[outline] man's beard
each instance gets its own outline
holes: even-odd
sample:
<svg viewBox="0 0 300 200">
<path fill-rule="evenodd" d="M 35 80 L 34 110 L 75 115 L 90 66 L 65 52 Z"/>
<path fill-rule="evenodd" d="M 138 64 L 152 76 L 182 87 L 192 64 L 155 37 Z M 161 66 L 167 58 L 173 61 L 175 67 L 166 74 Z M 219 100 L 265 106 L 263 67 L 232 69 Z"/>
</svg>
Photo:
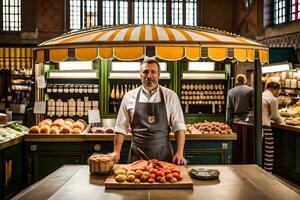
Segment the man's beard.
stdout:
<svg viewBox="0 0 300 200">
<path fill-rule="evenodd" d="M 157 87 L 158 83 L 158 81 L 154 80 L 145 80 L 142 82 L 144 87 L 147 89 L 153 89 Z"/>
</svg>

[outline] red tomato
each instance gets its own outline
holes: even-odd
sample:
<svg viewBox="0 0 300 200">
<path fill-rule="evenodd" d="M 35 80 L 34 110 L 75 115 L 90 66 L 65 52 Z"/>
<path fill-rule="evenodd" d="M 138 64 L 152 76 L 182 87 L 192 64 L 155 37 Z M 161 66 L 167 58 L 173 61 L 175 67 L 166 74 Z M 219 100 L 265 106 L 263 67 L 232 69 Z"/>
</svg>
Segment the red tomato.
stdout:
<svg viewBox="0 0 300 200">
<path fill-rule="evenodd" d="M 149 176 L 149 178 L 155 178 L 157 176 L 155 174 L 151 173 Z"/>
<path fill-rule="evenodd" d="M 171 170 L 164 170 L 165 175 L 172 173 L 171 172 Z"/>
<path fill-rule="evenodd" d="M 177 179 L 179 181 L 183 179 L 183 175 L 182 177 L 181 173 Z"/>
<path fill-rule="evenodd" d="M 162 177 L 163 176 L 157 176 L 156 179 L 159 183 L 160 181 Z"/>
<path fill-rule="evenodd" d="M 180 174 L 180 170 L 176 168 L 175 168 L 170 171 L 173 173 L 175 173 L 176 172 Z"/>
<path fill-rule="evenodd" d="M 150 176 L 147 176 L 143 174 L 143 175 L 140 176 L 141 181 L 143 182 L 147 182 L 149 177 Z"/>
<path fill-rule="evenodd" d="M 165 175 L 163 171 L 158 171 L 156 175 L 157 176 L 164 176 Z"/>
<path fill-rule="evenodd" d="M 155 179 L 153 178 L 149 178 L 148 181 L 150 183 L 154 183 L 155 181 Z"/>
</svg>

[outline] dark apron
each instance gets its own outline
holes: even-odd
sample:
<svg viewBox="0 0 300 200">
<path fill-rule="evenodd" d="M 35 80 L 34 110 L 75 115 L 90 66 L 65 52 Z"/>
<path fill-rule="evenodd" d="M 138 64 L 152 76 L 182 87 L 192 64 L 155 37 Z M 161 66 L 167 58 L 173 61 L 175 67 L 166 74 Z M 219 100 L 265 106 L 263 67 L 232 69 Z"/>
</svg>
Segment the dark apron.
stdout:
<svg viewBox="0 0 300 200">
<path fill-rule="evenodd" d="M 173 153 L 171 143 L 169 138 L 170 128 L 168 124 L 166 108 L 164 99 L 163 94 L 160 87 L 159 89 L 161 100 L 161 102 L 155 103 L 145 103 L 139 102 L 141 90 L 141 87 L 137 94 L 137 95 L 133 117 L 133 119 L 130 125 L 132 130 L 133 137 L 127 163 L 131 163 L 137 160 L 144 159 L 144 160 L 151 159 L 156 159 L 171 162 Z"/>
</svg>

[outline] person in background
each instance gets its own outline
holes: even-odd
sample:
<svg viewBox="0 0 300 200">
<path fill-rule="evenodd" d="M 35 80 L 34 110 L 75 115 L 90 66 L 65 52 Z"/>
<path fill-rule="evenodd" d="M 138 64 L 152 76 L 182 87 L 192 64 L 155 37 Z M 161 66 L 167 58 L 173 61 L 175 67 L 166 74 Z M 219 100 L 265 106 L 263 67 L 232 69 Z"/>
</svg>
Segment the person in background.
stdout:
<svg viewBox="0 0 300 200">
<path fill-rule="evenodd" d="M 266 84 L 266 88 L 262 95 L 262 127 L 263 147 L 263 151 L 262 149 L 263 155 L 262 157 L 263 161 L 263 167 L 266 171 L 271 172 L 272 172 L 273 168 L 274 146 L 274 140 L 272 131 L 271 126 L 271 119 L 276 123 L 278 124 L 283 123 L 283 118 L 279 115 L 278 110 L 278 102 L 276 98 L 279 94 L 281 90 L 280 84 L 276 82 L 269 82 Z"/>
<path fill-rule="evenodd" d="M 150 59 L 142 61 L 140 68 L 140 75 L 142 86 L 128 92 L 125 95 L 120 106 L 115 126 L 114 151 L 112 154 L 115 162 L 119 162 L 121 148 L 124 141 L 124 136 L 127 134 L 129 127 L 132 131 L 133 139 L 132 141 L 128 158 L 128 164 L 140 159 L 157 159 L 182 165 L 186 163 L 183 153 L 185 141 L 185 133 L 186 127 L 179 99 L 175 92 L 158 84 L 160 76 L 160 68 L 159 64 L 156 60 Z M 176 150 L 174 155 L 170 141 L 169 134 L 171 131 L 174 133 L 176 141 Z"/>
<path fill-rule="evenodd" d="M 253 88 L 250 87 L 246 85 L 247 81 L 246 76 L 242 74 L 238 74 L 236 77 L 236 81 L 235 84 L 236 86 L 228 91 L 226 107 L 226 122 L 229 126 L 233 127 L 233 122 L 241 121 L 245 121 L 245 120 L 248 116 L 249 112 L 252 111 L 253 105 Z"/>
</svg>

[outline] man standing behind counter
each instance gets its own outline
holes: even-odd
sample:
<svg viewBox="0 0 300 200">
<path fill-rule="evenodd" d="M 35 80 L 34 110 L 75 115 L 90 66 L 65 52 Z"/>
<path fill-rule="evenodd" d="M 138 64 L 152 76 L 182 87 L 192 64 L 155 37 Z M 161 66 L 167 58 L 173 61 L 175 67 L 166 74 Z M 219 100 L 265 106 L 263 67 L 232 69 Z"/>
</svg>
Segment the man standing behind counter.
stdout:
<svg viewBox="0 0 300 200">
<path fill-rule="evenodd" d="M 186 163 L 183 153 L 185 141 L 185 131 L 186 127 L 182 111 L 179 100 L 175 92 L 158 84 L 160 76 L 160 68 L 159 63 L 155 60 L 150 59 L 142 62 L 140 69 L 140 74 L 142 85 L 139 87 L 126 93 L 121 103 L 115 126 L 114 151 L 112 155 L 115 162 L 119 162 L 122 145 L 124 141 L 124 135 L 127 134 L 129 127 L 131 128 L 133 137 L 128 158 L 128 164 L 140 159 L 157 159 L 182 165 Z M 176 150 L 174 155 L 173 152 L 169 136 L 171 131 L 175 134 L 176 144 Z"/>
<path fill-rule="evenodd" d="M 228 91 L 226 110 L 226 123 L 233 128 L 233 122 L 242 121 L 243 121 L 247 118 L 250 111 L 252 110 L 253 106 L 253 89 L 250 87 L 246 85 L 247 80 L 245 75 L 239 73 L 236 77 L 236 82 L 235 84 L 236 86 Z"/>
</svg>

